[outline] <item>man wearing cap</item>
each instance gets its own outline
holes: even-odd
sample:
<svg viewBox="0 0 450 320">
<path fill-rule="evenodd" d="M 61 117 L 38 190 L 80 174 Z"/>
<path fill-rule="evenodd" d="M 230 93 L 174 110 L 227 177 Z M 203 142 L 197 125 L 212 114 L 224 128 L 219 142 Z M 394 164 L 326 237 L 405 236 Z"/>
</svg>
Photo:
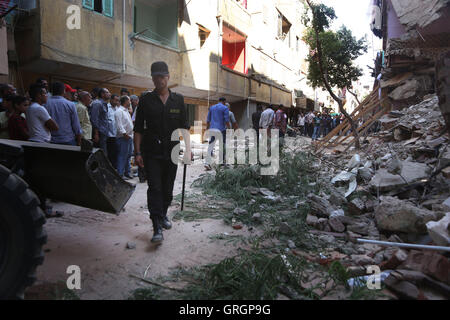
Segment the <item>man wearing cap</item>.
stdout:
<svg viewBox="0 0 450 320">
<path fill-rule="evenodd" d="M 189 129 L 187 114 L 183 96 L 169 90 L 168 85 L 170 77 L 168 67 L 165 62 L 154 62 L 151 67 L 152 80 L 155 86 L 154 90 L 142 96 L 137 107 L 134 133 L 135 160 L 139 167 L 144 167 L 148 183 L 147 199 L 154 232 L 152 243 L 161 243 L 163 239 L 162 229 L 171 229 L 171 224 L 167 216 L 168 209 L 173 199 L 173 190 L 178 164 L 172 162 L 171 157 L 172 149 L 179 144 L 179 140 L 172 143 L 171 138 L 173 132 L 178 129 Z"/>
<path fill-rule="evenodd" d="M 66 84 L 64 85 L 65 87 L 64 98 L 65 98 L 70 101 L 75 102 L 76 102 L 77 98 L 76 100 L 75 94 L 77 93 L 77 90 L 73 89 L 70 85 Z"/>
</svg>

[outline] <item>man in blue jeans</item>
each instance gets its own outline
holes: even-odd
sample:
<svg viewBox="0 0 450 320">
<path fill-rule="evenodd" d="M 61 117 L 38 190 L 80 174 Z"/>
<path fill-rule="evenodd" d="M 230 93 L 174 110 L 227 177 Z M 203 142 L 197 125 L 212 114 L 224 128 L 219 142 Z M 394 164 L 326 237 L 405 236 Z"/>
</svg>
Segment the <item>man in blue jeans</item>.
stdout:
<svg viewBox="0 0 450 320">
<path fill-rule="evenodd" d="M 52 137 L 50 142 L 56 144 L 79 146 L 81 143 L 82 132 L 75 104 L 73 102 L 69 101 L 62 96 L 65 91 L 65 85 L 60 82 L 55 82 L 52 86 L 53 96 L 48 99 L 45 107 L 51 117 L 56 123 L 59 129 L 51 133 Z"/>
<path fill-rule="evenodd" d="M 125 176 L 126 169 L 129 162 L 129 156 L 132 152 L 132 148 L 133 124 L 130 113 L 129 114 L 130 98 L 127 96 L 122 96 L 120 99 L 120 105 L 117 109 L 114 114 L 117 131 L 116 139 L 118 152 L 117 157 L 117 170 L 120 176 L 128 180 L 131 176 Z"/>
<path fill-rule="evenodd" d="M 322 118 L 320 114 L 316 114 L 313 121 L 314 127 L 314 129 L 312 139 L 314 141 L 319 139 L 320 135 L 320 131 Z"/>
<path fill-rule="evenodd" d="M 219 132 L 222 134 L 223 141 L 223 162 L 225 165 L 226 151 L 225 153 L 226 139 L 226 129 L 231 127 L 228 107 L 225 104 L 227 99 L 223 98 L 219 98 L 219 103 L 211 107 L 210 107 L 207 118 L 207 130 Z M 216 137 L 212 136 L 210 140 L 208 150 L 208 154 L 211 158 L 214 149 Z M 211 170 L 210 161 L 207 160 L 205 166 L 207 171 Z"/>
</svg>

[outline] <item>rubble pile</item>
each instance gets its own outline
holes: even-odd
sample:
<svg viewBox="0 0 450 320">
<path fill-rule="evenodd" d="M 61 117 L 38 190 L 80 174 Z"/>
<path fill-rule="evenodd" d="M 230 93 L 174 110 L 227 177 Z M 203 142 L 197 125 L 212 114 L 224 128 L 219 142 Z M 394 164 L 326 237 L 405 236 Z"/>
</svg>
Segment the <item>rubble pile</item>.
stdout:
<svg viewBox="0 0 450 320">
<path fill-rule="evenodd" d="M 344 153 L 335 150 L 320 157 L 322 179 L 330 184 L 328 192 L 323 191 L 319 196 L 312 194 L 308 196 L 309 212 L 306 223 L 324 237 L 331 237 L 330 244 L 337 239 L 341 240 L 339 247 L 335 244 L 331 250 L 338 251 L 346 256 L 338 259 L 355 278 L 367 276 L 365 267 L 373 265 L 380 267 L 385 277 L 384 283 L 392 297 L 414 299 L 448 299 L 450 295 L 450 266 L 449 253 L 450 239 L 449 235 L 450 225 L 450 157 L 449 136 L 445 134 L 445 126 L 436 96 L 426 96 L 423 102 L 400 111 L 393 111 L 380 120 L 382 130 L 367 137 L 361 150 Z M 373 245 L 359 240 L 375 240 Z M 411 244 L 416 247 L 401 247 Z"/>
</svg>

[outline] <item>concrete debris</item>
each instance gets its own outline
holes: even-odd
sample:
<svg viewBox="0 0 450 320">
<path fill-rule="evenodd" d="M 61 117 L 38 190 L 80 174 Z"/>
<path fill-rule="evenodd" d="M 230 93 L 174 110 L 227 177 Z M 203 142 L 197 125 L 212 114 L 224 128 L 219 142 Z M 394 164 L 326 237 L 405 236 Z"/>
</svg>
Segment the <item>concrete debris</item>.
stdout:
<svg viewBox="0 0 450 320">
<path fill-rule="evenodd" d="M 335 209 L 327 199 L 320 197 L 317 196 L 313 194 L 309 194 L 308 196 L 310 209 L 311 209 L 311 213 L 319 217 L 321 217 L 328 218 L 332 213 Z"/>
<path fill-rule="evenodd" d="M 404 100 L 412 97 L 416 95 L 417 92 L 420 88 L 420 83 L 419 81 L 415 79 L 410 79 L 412 80 L 407 80 L 404 84 L 398 87 L 393 91 L 388 96 L 394 100 Z"/>
<path fill-rule="evenodd" d="M 435 221 L 431 221 L 426 224 L 427 229 L 430 236 L 435 244 L 441 246 L 450 246 L 450 236 L 449 232 L 450 228 L 450 212 L 448 212 L 445 217 L 440 220 L 436 222 Z"/>
<path fill-rule="evenodd" d="M 405 27 L 407 31 L 416 29 L 417 28 L 424 28 L 441 18 L 445 14 L 444 10 L 448 4 L 448 0 L 430 0 L 426 1 L 420 0 L 392 0 L 391 2 L 401 24 Z"/>
<path fill-rule="evenodd" d="M 441 281 L 449 285 L 450 283 L 450 263 L 449 259 L 442 255 L 436 252 L 428 251 L 418 251 L 414 250 L 409 253 L 407 260 L 398 267 L 401 269 L 412 270 L 421 272 L 439 281 Z"/>
<path fill-rule="evenodd" d="M 370 265 L 374 265 L 375 263 L 374 259 L 366 255 L 353 255 L 349 258 L 356 264 L 362 266 Z"/>
<path fill-rule="evenodd" d="M 439 98 L 435 95 L 428 95 L 419 103 L 423 92 L 429 86 L 428 75 L 413 72 L 391 81 L 387 80 L 384 84 L 391 91 L 391 97 L 400 101 L 394 104 L 393 110 L 381 118 L 374 130 L 369 130 L 360 151 L 352 147 L 343 152 L 341 148 L 345 143 L 330 152 L 323 153 L 319 176 L 317 184 L 329 182 L 327 188 L 318 195 L 308 195 L 308 203 L 311 209 L 306 219 L 306 224 L 314 229 L 310 232 L 329 244 L 329 250 L 337 250 L 346 256 L 337 258 L 345 267 L 361 271 L 352 277 L 366 277 L 364 265 L 376 265 L 386 272 L 398 273 L 398 269 L 406 273 L 397 279 L 389 275 L 389 295 L 399 298 L 428 299 L 442 295 L 449 280 L 449 258 L 440 254 L 450 245 L 449 229 L 450 213 L 450 168 L 445 168 L 450 162 L 450 138 L 444 131 L 445 126 L 439 106 Z M 330 264 L 329 257 L 320 259 L 321 264 Z M 435 293 L 432 288 L 443 287 L 440 293 Z M 372 240 L 376 245 L 360 244 Z M 417 103 L 409 107 L 407 103 Z"/>
<path fill-rule="evenodd" d="M 315 216 L 308 214 L 306 220 L 307 225 L 314 226 L 316 226 L 318 224 L 318 220 L 320 220 Z"/>
<path fill-rule="evenodd" d="M 295 241 L 289 240 L 288 240 L 287 244 L 288 242 L 288 247 L 291 249 L 295 249 L 296 247 L 295 243 L 293 242 Z"/>
<path fill-rule="evenodd" d="M 400 188 L 409 184 L 417 182 L 426 179 L 428 179 L 431 173 L 431 169 L 425 164 L 416 162 L 404 161 L 401 164 L 401 174 L 395 174 L 389 173 L 388 169 L 381 169 L 377 171 L 377 172 L 370 182 L 370 187 L 374 189 L 383 192 L 391 191 Z"/>
<path fill-rule="evenodd" d="M 128 242 L 126 245 L 126 249 L 127 249 L 131 250 L 136 249 L 136 244 L 132 242 Z"/>
<path fill-rule="evenodd" d="M 381 202 L 375 211 L 375 218 L 379 229 L 387 231 L 411 233 L 426 233 L 426 223 L 437 219 L 435 212 L 426 209 L 420 208 L 410 202 L 393 197 L 381 197 Z"/>
<path fill-rule="evenodd" d="M 256 213 L 252 215 L 252 220 L 256 222 L 262 222 L 262 215 L 260 213 Z"/>
<path fill-rule="evenodd" d="M 345 215 L 345 213 L 343 209 L 339 209 L 334 211 L 330 214 L 330 219 L 333 218 L 337 217 L 341 217 Z"/>
<path fill-rule="evenodd" d="M 240 208 L 235 208 L 235 210 L 233 212 L 234 215 L 242 215 L 247 213 L 247 210 Z"/>
<path fill-rule="evenodd" d="M 446 199 L 442 204 L 445 208 L 446 209 L 449 211 L 450 211 L 450 197 Z"/>
<path fill-rule="evenodd" d="M 330 187 L 330 189 L 331 193 L 328 200 L 334 206 L 339 207 L 343 205 L 347 204 L 348 201 L 347 200 L 344 193 L 337 189 L 333 187 Z"/>
<path fill-rule="evenodd" d="M 401 249 L 397 249 L 395 252 L 388 260 L 381 263 L 380 268 L 383 270 L 395 269 L 400 265 L 407 260 L 408 256 L 407 252 Z"/>
<path fill-rule="evenodd" d="M 349 196 L 356 190 L 357 186 L 357 177 L 356 173 L 348 172 L 344 171 L 332 179 L 332 184 L 334 184 L 334 185 L 338 183 L 343 184 L 341 183 L 347 184 L 348 182 L 348 189 L 345 195 L 346 199 Z"/>
<path fill-rule="evenodd" d="M 357 167 L 361 164 L 361 159 L 359 155 L 357 154 L 355 154 L 350 161 L 347 166 L 348 169 L 351 170 Z"/>
<path fill-rule="evenodd" d="M 365 203 L 359 198 L 354 198 L 348 205 L 348 209 L 350 214 L 355 215 L 360 215 L 364 213 L 365 211 Z"/>
<path fill-rule="evenodd" d="M 330 226 L 331 230 L 341 233 L 345 231 L 345 227 L 343 223 L 338 219 L 340 218 L 335 217 L 331 217 L 328 222 Z"/>
<path fill-rule="evenodd" d="M 291 227 L 287 222 L 284 222 L 280 224 L 279 231 L 281 234 L 285 234 L 286 235 L 292 233 L 293 231 Z"/>
</svg>

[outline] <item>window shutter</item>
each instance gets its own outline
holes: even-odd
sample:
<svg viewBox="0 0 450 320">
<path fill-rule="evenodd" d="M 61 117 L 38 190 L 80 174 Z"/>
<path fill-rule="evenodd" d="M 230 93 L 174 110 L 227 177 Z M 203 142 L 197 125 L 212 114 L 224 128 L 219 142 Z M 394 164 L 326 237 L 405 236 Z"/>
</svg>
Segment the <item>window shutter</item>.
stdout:
<svg viewBox="0 0 450 320">
<path fill-rule="evenodd" d="M 90 10 L 94 10 L 94 0 L 83 0 L 83 7 Z"/>
<path fill-rule="evenodd" d="M 113 17 L 114 5 L 114 1 L 112 0 L 103 0 L 103 13 L 104 15 L 109 17 Z"/>
</svg>

